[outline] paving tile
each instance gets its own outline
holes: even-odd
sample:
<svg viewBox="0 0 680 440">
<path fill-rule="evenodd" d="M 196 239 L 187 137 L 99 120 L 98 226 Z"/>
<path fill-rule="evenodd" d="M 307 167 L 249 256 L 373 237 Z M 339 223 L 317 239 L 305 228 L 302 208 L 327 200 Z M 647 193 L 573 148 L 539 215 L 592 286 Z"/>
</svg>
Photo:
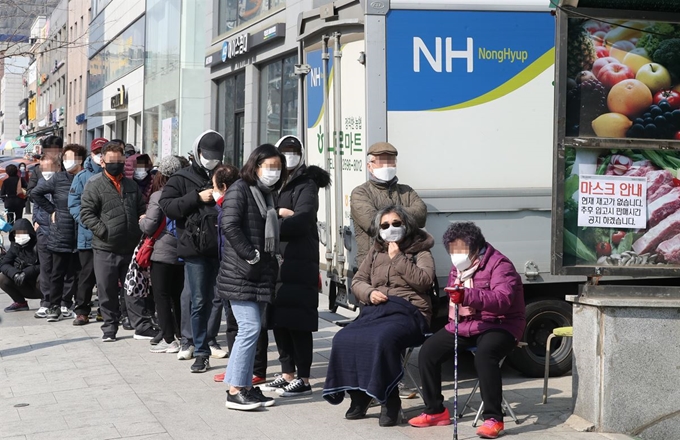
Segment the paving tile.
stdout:
<svg viewBox="0 0 680 440">
<path fill-rule="evenodd" d="M 51 430 L 52 431 L 26 435 L 26 440 L 89 440 L 96 439 L 100 440 L 117 439 L 122 438 L 111 422 L 98 425 L 85 427 L 77 429 Z"/>
<path fill-rule="evenodd" d="M 30 435 L 45 432 L 47 433 L 57 431 L 66 430 L 68 427 L 63 417 L 55 417 L 51 419 L 37 419 L 27 423 L 24 421 L 10 421 L 2 424 L 2 430 L 0 435 L 9 437 L 12 436 Z"/>
</svg>

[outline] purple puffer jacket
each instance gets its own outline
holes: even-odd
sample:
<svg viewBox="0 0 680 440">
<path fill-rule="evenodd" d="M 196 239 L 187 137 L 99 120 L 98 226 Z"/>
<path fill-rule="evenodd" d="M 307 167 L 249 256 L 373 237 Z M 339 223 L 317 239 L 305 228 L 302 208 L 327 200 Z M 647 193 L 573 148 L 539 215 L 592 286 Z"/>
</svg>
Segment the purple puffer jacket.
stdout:
<svg viewBox="0 0 680 440">
<path fill-rule="evenodd" d="M 486 250 L 481 263 L 473 277 L 473 288 L 466 288 L 462 305 L 476 309 L 477 313 L 471 316 L 463 316 L 459 321 L 459 335 L 466 337 L 475 336 L 491 329 L 502 329 L 511 333 L 517 340 L 521 340 L 526 323 L 523 287 L 521 278 L 508 258 L 487 243 Z M 449 277 L 448 286 L 452 286 L 456 278 L 457 272 L 454 266 Z M 446 327 L 449 332 L 454 333 L 454 322 L 449 322 Z"/>
</svg>

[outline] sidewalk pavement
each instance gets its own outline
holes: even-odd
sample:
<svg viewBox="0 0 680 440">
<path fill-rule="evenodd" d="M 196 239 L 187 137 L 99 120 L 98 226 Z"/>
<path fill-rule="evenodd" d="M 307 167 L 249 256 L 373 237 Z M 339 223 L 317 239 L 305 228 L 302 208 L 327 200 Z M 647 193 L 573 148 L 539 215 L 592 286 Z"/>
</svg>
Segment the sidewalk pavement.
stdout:
<svg viewBox="0 0 680 440">
<path fill-rule="evenodd" d="M 371 408 L 366 419 L 357 421 L 344 420 L 348 400 L 337 406 L 329 405 L 321 396 L 333 336 L 340 328 L 331 322 L 343 317 L 321 310 L 318 330 L 314 338 L 313 395 L 294 399 L 278 398 L 274 407 L 253 412 L 238 412 L 224 408 L 226 385 L 213 382 L 213 375 L 223 371 L 228 359 L 211 359 L 212 370 L 204 374 L 192 374 L 188 371 L 192 361 L 178 361 L 175 354 L 151 354 L 147 341 L 132 340 L 133 333 L 120 329 L 117 343 L 102 343 L 99 323 L 74 328 L 70 319 L 51 324 L 32 316 L 39 303 L 31 300 L 31 311 L 3 314 L 0 326 L 0 438 L 16 440 L 101 439 L 316 439 L 331 438 L 335 440 L 373 439 L 452 439 L 453 426 L 417 429 L 404 424 L 393 428 L 378 427 L 379 408 Z M 565 423 L 571 409 L 571 377 L 551 378 L 549 404 L 541 405 L 542 379 L 526 379 L 507 366 L 504 370 L 504 395 L 521 420 L 518 426 L 506 417 L 507 438 L 569 440 L 628 439 L 627 436 L 577 432 Z M 460 408 L 474 383 L 474 369 L 470 355 L 460 356 Z M 453 408 L 452 362 L 444 364 L 444 393 L 449 409 Z M 473 415 L 468 415 L 459 422 L 460 440 L 477 438 L 472 423 Z M 275 344 L 270 334 L 268 380 L 279 371 Z M 423 406 L 420 398 L 402 401 L 406 418 L 418 415 Z M 412 358 L 410 367 L 417 378 L 417 352 Z M 7 296 L 0 294 L 0 304 L 3 308 L 11 302 Z M 478 394 L 473 403 L 480 403 Z"/>
</svg>

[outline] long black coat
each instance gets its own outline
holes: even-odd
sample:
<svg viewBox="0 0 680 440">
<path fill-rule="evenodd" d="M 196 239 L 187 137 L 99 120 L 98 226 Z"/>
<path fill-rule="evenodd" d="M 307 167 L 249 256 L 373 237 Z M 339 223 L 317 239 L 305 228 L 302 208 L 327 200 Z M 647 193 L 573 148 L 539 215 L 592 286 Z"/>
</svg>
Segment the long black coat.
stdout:
<svg viewBox="0 0 680 440">
<path fill-rule="evenodd" d="M 288 328 L 303 331 L 318 331 L 318 325 L 319 240 L 317 226 L 317 213 L 319 206 L 318 195 L 319 189 L 330 185 L 330 177 L 327 172 L 316 166 L 307 167 L 303 165 L 295 173 L 279 193 L 278 208 L 286 208 L 294 211 L 294 215 L 280 220 L 280 231 L 283 261 L 280 273 L 280 280 L 272 312 L 272 326 Z"/>
<path fill-rule="evenodd" d="M 5 179 L 0 190 L 0 195 L 4 196 L 4 206 L 10 211 L 22 209 L 25 205 L 25 199 L 18 197 L 17 192 L 18 182 L 21 178 L 21 184 L 24 190 L 27 186 L 26 182 L 19 176 L 10 176 Z"/>
<path fill-rule="evenodd" d="M 223 298 L 229 300 L 261 302 L 270 303 L 273 295 L 278 272 L 278 263 L 275 257 L 264 251 L 264 242 L 265 220 L 260 213 L 249 186 L 244 180 L 238 180 L 227 190 L 222 203 L 222 215 L 220 226 L 225 242 L 217 282 L 217 292 Z M 251 266 L 246 260 L 253 260 L 256 256 L 256 248 L 260 254 L 260 261 Z"/>
<path fill-rule="evenodd" d="M 30 221 L 22 218 L 17 220 L 14 224 L 14 228 L 9 234 L 9 239 L 12 244 L 6 254 L 0 260 L 0 272 L 13 280 L 14 276 L 20 272 L 24 272 L 26 277 L 25 280 L 27 286 L 29 281 L 35 282 L 38 278 L 40 270 L 39 259 L 37 249 L 37 240 L 36 233 Z M 27 231 L 31 239 L 28 243 L 22 246 L 16 244 L 15 241 L 16 230 Z"/>
<path fill-rule="evenodd" d="M 50 221 L 50 235 L 48 240 L 47 249 L 52 252 L 65 253 L 75 252 L 77 249 L 77 230 L 75 221 L 68 208 L 68 197 L 74 176 L 65 171 L 57 172 L 50 180 L 41 180 L 31 193 L 31 198 L 38 206 L 49 214 L 51 219 L 52 214 L 56 212 L 55 217 L 55 221 Z M 51 201 L 46 197 L 48 194 L 52 196 Z"/>
</svg>

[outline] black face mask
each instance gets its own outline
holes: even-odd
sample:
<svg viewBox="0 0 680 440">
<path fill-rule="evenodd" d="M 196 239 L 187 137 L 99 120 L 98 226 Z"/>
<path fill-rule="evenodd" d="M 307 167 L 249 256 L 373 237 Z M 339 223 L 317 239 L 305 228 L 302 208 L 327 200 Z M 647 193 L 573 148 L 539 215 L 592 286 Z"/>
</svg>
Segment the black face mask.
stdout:
<svg viewBox="0 0 680 440">
<path fill-rule="evenodd" d="M 115 162 L 113 163 L 107 163 L 105 164 L 105 168 L 108 174 L 115 177 L 119 176 L 124 170 L 124 168 L 125 164 L 121 162 Z"/>
</svg>

